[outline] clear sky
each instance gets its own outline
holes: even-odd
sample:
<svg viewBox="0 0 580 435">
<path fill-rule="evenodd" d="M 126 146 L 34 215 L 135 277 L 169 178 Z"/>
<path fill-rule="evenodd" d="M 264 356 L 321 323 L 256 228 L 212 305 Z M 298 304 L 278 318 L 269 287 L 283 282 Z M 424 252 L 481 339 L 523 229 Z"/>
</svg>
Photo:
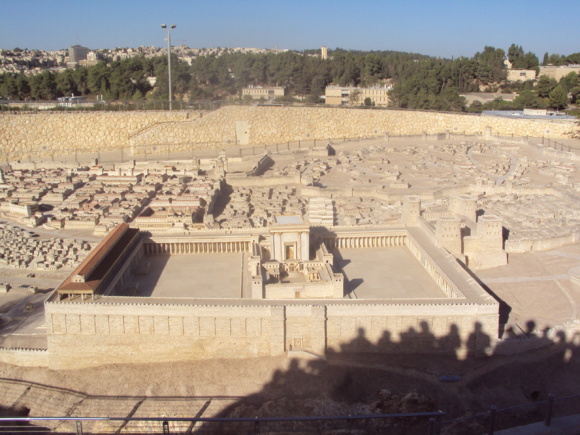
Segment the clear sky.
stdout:
<svg viewBox="0 0 580 435">
<path fill-rule="evenodd" d="M 92 49 L 103 48 L 151 46 L 164 46 L 165 34 L 160 27 L 162 23 L 178 25 L 172 36 L 173 45 L 185 44 L 194 48 L 226 47 L 288 48 L 297 50 L 322 47 L 366 50 L 394 50 L 446 57 L 471 56 L 488 45 L 506 50 L 513 43 L 523 46 L 524 50 L 534 52 L 541 60 L 545 52 L 564 54 L 580 52 L 580 0 L 357 0 L 203 0 L 0 0 L 0 48 L 22 48 L 52 50 L 64 48 L 77 43 Z"/>
</svg>

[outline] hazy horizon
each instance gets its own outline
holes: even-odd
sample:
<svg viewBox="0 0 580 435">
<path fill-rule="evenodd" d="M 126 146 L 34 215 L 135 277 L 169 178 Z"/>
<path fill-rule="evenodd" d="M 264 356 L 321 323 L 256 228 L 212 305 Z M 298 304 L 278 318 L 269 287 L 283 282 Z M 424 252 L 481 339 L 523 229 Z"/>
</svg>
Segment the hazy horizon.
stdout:
<svg viewBox="0 0 580 435">
<path fill-rule="evenodd" d="M 506 50 L 513 42 L 541 58 L 545 52 L 567 55 L 580 51 L 580 26 L 576 23 L 580 12 L 580 3 L 576 0 L 558 0 L 549 4 L 538 0 L 523 0 L 477 2 L 465 0 L 418 1 L 397 2 L 386 0 L 367 0 L 339 3 L 322 0 L 315 2 L 297 0 L 293 2 L 250 0 L 243 2 L 228 0 L 204 3 L 197 1 L 175 0 L 160 4 L 151 0 L 130 0 L 115 2 L 89 0 L 49 2 L 38 0 L 22 0 L 3 3 L 0 21 L 0 46 L 7 49 L 19 48 L 57 50 L 77 44 L 93 49 L 149 46 L 164 47 L 166 32 L 160 28 L 161 23 L 178 25 L 172 33 L 172 45 L 186 45 L 192 48 L 238 47 L 301 50 L 318 48 L 324 45 L 331 49 L 340 48 L 365 51 L 400 51 L 447 58 L 464 56 L 471 57 L 487 45 Z"/>
</svg>

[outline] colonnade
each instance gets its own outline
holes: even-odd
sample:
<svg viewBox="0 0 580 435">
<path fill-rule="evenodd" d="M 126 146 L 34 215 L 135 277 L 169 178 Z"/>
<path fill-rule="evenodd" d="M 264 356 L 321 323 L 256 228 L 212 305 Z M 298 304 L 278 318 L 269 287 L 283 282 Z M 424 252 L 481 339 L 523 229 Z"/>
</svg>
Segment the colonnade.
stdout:
<svg viewBox="0 0 580 435">
<path fill-rule="evenodd" d="M 459 298 L 460 296 L 450 284 L 448 278 L 444 276 L 441 271 L 430 257 L 419 248 L 413 238 L 409 238 L 407 245 L 409 250 L 415 257 L 438 286 L 445 294 L 449 298 Z M 455 287 L 458 291 L 457 287 Z"/>
<path fill-rule="evenodd" d="M 220 253 L 228 253 L 249 252 L 251 248 L 251 241 L 233 241 L 205 242 L 198 241 L 194 242 L 178 242 L 156 243 L 145 243 L 145 255 L 168 255 L 191 254 Z"/>
<path fill-rule="evenodd" d="M 386 247 L 391 247 L 404 246 L 406 237 L 405 235 L 396 235 L 386 236 L 376 235 L 356 236 L 344 235 L 346 236 L 338 235 L 334 238 L 329 238 L 324 240 L 328 250 L 344 248 L 363 248 Z"/>
</svg>

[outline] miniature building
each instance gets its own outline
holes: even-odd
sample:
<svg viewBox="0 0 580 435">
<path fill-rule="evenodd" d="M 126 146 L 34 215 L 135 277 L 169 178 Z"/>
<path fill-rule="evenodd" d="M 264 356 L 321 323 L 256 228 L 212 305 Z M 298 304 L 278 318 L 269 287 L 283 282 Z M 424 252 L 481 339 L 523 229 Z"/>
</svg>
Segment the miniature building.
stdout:
<svg viewBox="0 0 580 435">
<path fill-rule="evenodd" d="M 308 218 L 311 225 L 315 225 L 319 224 L 325 226 L 332 227 L 335 223 L 335 216 L 333 203 L 332 199 L 323 197 L 314 197 L 309 199 L 309 205 Z"/>
<path fill-rule="evenodd" d="M 140 230 L 131 228 L 126 224 L 121 224 L 109 233 L 97 247 L 56 290 L 57 298 L 80 295 L 82 301 L 87 294 L 93 298 L 97 293 L 106 294 L 118 283 L 123 286 L 124 274 L 118 275 L 120 269 L 127 269 L 127 261 L 130 265 L 137 255 L 140 251 L 138 247 L 140 240 L 138 236 Z"/>
<path fill-rule="evenodd" d="M 474 222 L 476 221 L 476 198 L 472 197 L 468 195 L 457 195 L 449 197 L 449 210 L 458 215 L 464 216 L 466 218 Z"/>
<path fill-rule="evenodd" d="M 261 292 L 265 299 L 297 299 L 306 298 L 310 299 L 343 298 L 344 294 L 342 274 L 333 273 L 332 264 L 333 254 L 329 254 L 324 245 L 319 248 L 314 259 L 310 259 L 310 228 L 305 224 L 300 216 L 277 216 L 275 224 L 270 227 L 271 239 L 270 260 L 262 264 L 266 275 L 266 284 L 262 292 L 254 288 L 263 282 L 258 277 L 254 277 L 252 296 L 260 297 Z M 261 274 L 259 267 L 257 272 Z"/>
<path fill-rule="evenodd" d="M 460 219 L 456 217 L 439 217 L 437 221 L 435 235 L 437 242 L 455 256 L 459 258 L 462 257 L 461 223 Z"/>
<path fill-rule="evenodd" d="M 501 266 L 507 264 L 507 255 L 503 246 L 503 228 L 501 219 L 498 216 L 490 215 L 479 216 L 475 233 L 471 236 L 464 238 L 464 251 L 470 268 L 475 269 L 487 268 Z"/>
<path fill-rule="evenodd" d="M 401 220 L 404 225 L 414 226 L 418 224 L 420 214 L 421 202 L 419 196 L 405 196 L 403 200 Z"/>
<path fill-rule="evenodd" d="M 46 302 L 49 366 L 55 368 L 94 366 L 105 363 L 123 363 L 146 357 L 150 362 L 220 357 L 239 358 L 282 354 L 286 352 L 305 351 L 319 355 L 352 342 L 365 329 L 365 337 L 381 352 L 392 352 L 392 347 L 382 345 L 381 339 L 388 333 L 391 343 L 422 322 L 431 324 L 434 336 L 443 336 L 455 327 L 464 346 L 460 352 L 475 354 L 485 352 L 487 343 L 493 342 L 498 330 L 498 304 L 460 267 L 455 258 L 436 246 L 430 236 L 419 227 L 398 228 L 386 227 L 339 229 L 309 228 L 299 216 L 277 216 L 272 227 L 233 234 L 228 232 L 202 232 L 195 236 L 173 237 L 149 236 L 128 252 L 117 255 L 116 250 L 129 230 L 122 226 L 112 232 Z M 344 273 L 334 271 L 335 253 L 343 255 L 368 248 L 406 256 L 414 269 L 411 290 L 415 291 L 415 276 L 420 273 L 429 280 L 430 296 L 393 297 L 391 288 L 382 284 L 380 295 L 364 300 L 346 294 Z M 183 274 L 185 268 L 170 265 L 181 257 L 177 264 L 190 264 L 194 278 L 175 279 L 169 276 L 165 285 L 158 266 Z M 166 289 L 168 296 L 147 297 L 146 286 Z M 390 264 L 376 258 L 377 269 L 398 277 Z M 421 341 L 405 340 L 405 351 L 421 350 Z M 439 352 L 457 352 L 456 348 L 440 347 Z M 142 274 L 158 269 L 153 280 Z M 85 286 L 94 298 L 84 299 Z M 474 335 L 486 334 L 486 339 L 470 338 Z M 101 287 L 92 286 L 101 277 Z M 215 288 L 215 279 L 224 283 Z M 454 221 L 449 229 L 456 230 Z M 172 297 L 175 293 L 188 296 Z"/>
</svg>

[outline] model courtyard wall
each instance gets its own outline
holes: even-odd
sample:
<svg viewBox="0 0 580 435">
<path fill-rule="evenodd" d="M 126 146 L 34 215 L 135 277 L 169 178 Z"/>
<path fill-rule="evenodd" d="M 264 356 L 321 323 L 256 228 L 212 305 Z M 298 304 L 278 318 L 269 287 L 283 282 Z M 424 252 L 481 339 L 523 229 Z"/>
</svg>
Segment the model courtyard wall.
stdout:
<svg viewBox="0 0 580 435">
<path fill-rule="evenodd" d="M 306 351 L 321 355 L 328 351 L 361 351 L 399 353 L 436 351 L 455 354 L 480 354 L 493 345 L 497 337 L 497 304 L 409 304 L 367 303 L 347 304 L 341 303 L 324 305 L 311 302 L 293 303 L 282 301 L 259 305 L 237 304 L 208 305 L 185 302 L 179 305 L 163 304 L 126 297 L 115 297 L 107 303 L 91 303 L 47 302 L 46 311 L 48 334 L 49 366 L 56 369 L 84 367 L 115 363 L 155 362 L 215 358 L 243 358 L 284 354 L 288 351 Z"/>
</svg>

